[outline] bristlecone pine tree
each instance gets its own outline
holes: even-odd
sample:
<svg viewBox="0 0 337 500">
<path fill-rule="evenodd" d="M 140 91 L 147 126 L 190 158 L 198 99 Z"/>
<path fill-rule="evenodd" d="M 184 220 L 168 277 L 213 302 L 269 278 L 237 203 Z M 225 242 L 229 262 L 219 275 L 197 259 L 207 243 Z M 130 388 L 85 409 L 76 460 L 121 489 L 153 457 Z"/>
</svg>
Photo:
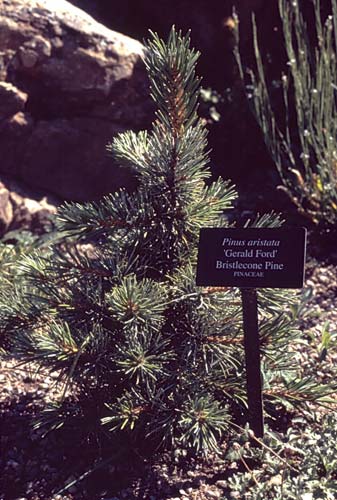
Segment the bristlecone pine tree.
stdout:
<svg viewBox="0 0 337 500">
<path fill-rule="evenodd" d="M 47 250 L 36 251 L 23 259 L 11 287 L 3 286 L 0 308 L 3 343 L 20 361 L 31 362 L 59 374 L 59 383 L 64 384 L 62 398 L 47 407 L 38 420 L 47 431 L 71 425 L 97 436 L 149 442 L 156 446 L 172 448 L 177 446 L 205 452 L 216 449 L 233 423 L 245 423 L 246 402 L 240 295 L 236 289 L 198 288 L 194 285 L 198 234 L 200 227 L 227 226 L 224 214 L 236 196 L 234 187 L 220 179 L 207 185 L 209 176 L 206 131 L 197 113 L 200 80 L 195 76 L 195 67 L 199 54 L 190 48 L 190 35 L 183 36 L 173 28 L 166 43 L 153 33 L 146 45 L 144 58 L 150 82 L 152 96 L 158 110 L 151 132 L 127 132 L 117 136 L 108 149 L 120 164 L 132 168 L 138 179 L 138 187 L 132 194 L 122 189 L 94 203 L 66 203 L 59 211 L 57 218 L 62 238 Z M 295 354 L 289 353 L 288 346 L 298 333 L 293 326 L 293 311 L 289 294 L 261 290 L 259 304 L 263 358 L 265 410 L 276 418 L 281 404 L 323 398 L 326 392 L 301 376 Z M 280 224 L 279 217 L 266 215 L 251 224 L 273 227 Z"/>
</svg>

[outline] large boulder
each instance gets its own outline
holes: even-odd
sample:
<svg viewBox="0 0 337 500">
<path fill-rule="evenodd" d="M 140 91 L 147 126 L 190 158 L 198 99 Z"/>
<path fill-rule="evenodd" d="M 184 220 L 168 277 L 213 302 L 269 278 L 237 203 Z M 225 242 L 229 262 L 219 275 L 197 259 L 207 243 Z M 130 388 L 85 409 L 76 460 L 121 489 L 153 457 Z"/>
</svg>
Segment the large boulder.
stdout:
<svg viewBox="0 0 337 500">
<path fill-rule="evenodd" d="M 122 185 L 130 185 L 130 175 L 117 167 L 105 152 L 105 146 L 116 134 L 128 128 L 140 129 L 148 126 L 152 116 L 152 105 L 148 98 L 147 80 L 141 58 L 143 48 L 139 42 L 110 30 L 97 22 L 83 11 L 64 0 L 1 0 L 0 14 L 0 172 L 53 193 L 63 198 L 77 200 L 93 199 Z"/>
</svg>

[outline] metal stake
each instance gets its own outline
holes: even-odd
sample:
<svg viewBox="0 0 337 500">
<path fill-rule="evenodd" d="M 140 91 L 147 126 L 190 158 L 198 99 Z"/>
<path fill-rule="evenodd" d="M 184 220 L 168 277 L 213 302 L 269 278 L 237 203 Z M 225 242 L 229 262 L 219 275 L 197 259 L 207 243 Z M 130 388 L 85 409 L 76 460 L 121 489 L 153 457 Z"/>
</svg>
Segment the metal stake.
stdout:
<svg viewBox="0 0 337 500">
<path fill-rule="evenodd" d="M 243 315 L 244 341 L 246 372 L 246 378 L 248 402 L 249 425 L 256 437 L 263 437 L 264 432 L 263 413 L 262 390 L 262 381 L 260 361 L 260 344 L 258 326 L 257 293 L 255 288 L 241 288 Z"/>
</svg>

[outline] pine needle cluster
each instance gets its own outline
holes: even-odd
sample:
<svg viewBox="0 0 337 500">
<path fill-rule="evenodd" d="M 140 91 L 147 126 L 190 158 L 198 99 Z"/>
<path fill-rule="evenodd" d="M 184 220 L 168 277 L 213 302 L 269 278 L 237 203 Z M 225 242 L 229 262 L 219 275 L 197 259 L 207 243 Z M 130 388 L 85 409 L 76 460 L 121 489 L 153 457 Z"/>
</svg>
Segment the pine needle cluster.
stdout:
<svg viewBox="0 0 337 500">
<path fill-rule="evenodd" d="M 99 203 L 65 203 L 56 216 L 61 239 L 47 249 L 36 251 L 22 259 L 19 265 L 19 282 L 10 289 L 2 287 L 0 312 L 2 334 L 8 350 L 22 362 L 34 362 L 48 370 L 57 372 L 64 391 L 61 400 L 48 406 L 41 416 L 38 424 L 48 430 L 74 425 L 102 438 L 124 436 L 139 443 L 147 440 L 157 446 L 172 448 L 178 446 L 205 452 L 216 449 L 234 420 L 241 422 L 246 411 L 245 378 L 240 293 L 236 289 L 200 288 L 195 287 L 195 270 L 198 235 L 200 227 L 227 226 L 225 215 L 237 195 L 233 186 L 221 179 L 207 185 L 209 176 L 206 130 L 197 113 L 200 80 L 195 75 L 195 67 L 199 54 L 191 48 L 189 34 L 183 36 L 173 28 L 166 43 L 153 33 L 145 48 L 145 63 L 149 77 L 152 97 L 159 108 L 151 132 L 126 132 L 115 137 L 108 149 L 119 163 L 132 168 L 138 178 L 138 188 L 132 193 L 122 189 L 103 198 Z M 309 396 L 324 399 L 326 392 L 300 379 L 296 354 L 289 353 L 288 345 L 297 334 L 293 325 L 292 298 L 279 292 L 263 291 L 259 296 L 267 410 L 275 416 L 282 401 L 301 402 Z M 253 226 L 279 226 L 279 218 L 271 215 L 255 220 Z"/>
</svg>

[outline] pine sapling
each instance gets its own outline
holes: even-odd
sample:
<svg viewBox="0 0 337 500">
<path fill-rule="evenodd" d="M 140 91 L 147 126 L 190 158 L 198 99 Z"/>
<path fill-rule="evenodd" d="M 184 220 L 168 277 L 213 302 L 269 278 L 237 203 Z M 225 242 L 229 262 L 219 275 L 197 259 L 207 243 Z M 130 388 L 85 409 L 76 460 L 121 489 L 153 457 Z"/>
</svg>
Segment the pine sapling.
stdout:
<svg viewBox="0 0 337 500">
<path fill-rule="evenodd" d="M 38 251 L 23 259 L 20 265 L 20 285 L 1 295 L 1 326 L 10 350 L 20 361 L 35 362 L 38 366 L 58 373 L 63 388 L 61 400 L 50 404 L 42 414 L 37 424 L 47 430 L 73 425 L 101 439 L 125 439 L 171 448 L 178 446 L 205 452 L 216 449 L 233 422 L 244 422 L 246 402 L 240 294 L 237 289 L 199 288 L 195 287 L 195 270 L 198 236 L 200 227 L 218 227 L 228 225 L 224 215 L 237 195 L 232 185 L 221 179 L 207 184 L 209 177 L 206 130 L 197 113 L 200 80 L 195 76 L 195 67 L 199 54 L 190 47 L 190 35 L 183 36 L 173 28 L 166 43 L 153 33 L 145 48 L 144 60 L 148 72 L 152 97 L 157 107 L 157 115 L 151 131 L 129 132 L 118 135 L 109 146 L 109 151 L 121 164 L 132 168 L 138 178 L 138 187 L 132 194 L 123 189 L 105 196 L 101 201 L 88 203 L 65 203 L 57 215 L 58 228 L 63 237 L 46 251 Z M 264 291 L 259 294 L 267 410 L 276 415 L 278 406 L 291 393 L 293 402 L 304 400 L 309 393 L 317 399 L 324 398 L 327 392 L 301 380 L 295 355 L 288 352 L 287 343 L 296 336 L 290 304 L 294 301 L 290 294 Z M 257 219 L 251 225 L 269 227 L 280 225 L 278 216 L 268 215 Z"/>
</svg>

